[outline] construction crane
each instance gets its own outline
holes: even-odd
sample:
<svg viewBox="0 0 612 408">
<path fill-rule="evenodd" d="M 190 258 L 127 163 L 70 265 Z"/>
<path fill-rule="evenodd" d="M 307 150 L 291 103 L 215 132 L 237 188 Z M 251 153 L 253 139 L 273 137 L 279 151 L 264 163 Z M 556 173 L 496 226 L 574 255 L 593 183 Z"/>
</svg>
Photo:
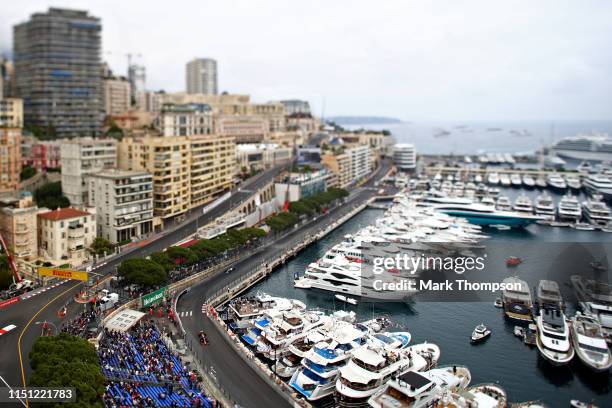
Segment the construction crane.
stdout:
<svg viewBox="0 0 612 408">
<path fill-rule="evenodd" d="M 9 265 L 14 275 L 15 284 L 16 283 L 18 283 L 22 281 L 22 279 L 19 273 L 13 258 L 7 244 L 1 232 L 0 235 L 0 244 L 1 248 L 7 255 Z"/>
<path fill-rule="evenodd" d="M 126 57 L 127 61 L 127 68 L 126 75 L 129 74 L 129 71 L 132 64 L 132 59 L 134 58 L 138 58 L 142 57 L 142 54 L 138 53 L 128 52 L 127 53 L 123 52 L 107 51 L 106 54 L 109 55 L 118 55 Z"/>
</svg>

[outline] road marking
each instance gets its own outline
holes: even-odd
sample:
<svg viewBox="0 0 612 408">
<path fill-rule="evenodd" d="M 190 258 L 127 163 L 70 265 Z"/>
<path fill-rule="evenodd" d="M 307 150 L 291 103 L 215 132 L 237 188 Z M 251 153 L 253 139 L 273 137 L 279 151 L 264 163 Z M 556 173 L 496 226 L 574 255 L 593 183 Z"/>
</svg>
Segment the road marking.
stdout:
<svg viewBox="0 0 612 408">
<path fill-rule="evenodd" d="M 0 336 L 5 334 L 14 329 L 18 326 L 11 324 L 4 327 L 5 328 L 0 329 Z"/>
<path fill-rule="evenodd" d="M 82 282 L 77 282 L 77 283 L 64 291 L 52 299 L 39 309 L 32 317 L 24 327 L 21 332 L 18 339 L 18 354 L 23 386 L 24 388 L 27 386 L 26 383 L 25 372 L 23 364 L 23 360 L 21 346 L 21 340 L 28 328 L 40 313 L 46 309 L 50 305 L 58 299 L 73 289 L 82 284 Z M 29 406 L 29 402 L 26 397 L 26 406 Z"/>
<path fill-rule="evenodd" d="M 46 286 L 42 288 L 36 289 L 23 295 L 21 295 L 21 299 L 24 300 L 45 292 L 58 286 L 63 284 L 68 280 L 63 280 L 48 286 Z"/>
<path fill-rule="evenodd" d="M 2 376 L 0 376 L 0 380 L 2 380 L 2 381 L 6 386 L 7 387 L 11 390 L 13 390 L 13 389 L 6 381 Z M 24 407 L 27 407 L 26 403 L 20 398 L 18 396 L 17 400 L 18 399 Z"/>
</svg>

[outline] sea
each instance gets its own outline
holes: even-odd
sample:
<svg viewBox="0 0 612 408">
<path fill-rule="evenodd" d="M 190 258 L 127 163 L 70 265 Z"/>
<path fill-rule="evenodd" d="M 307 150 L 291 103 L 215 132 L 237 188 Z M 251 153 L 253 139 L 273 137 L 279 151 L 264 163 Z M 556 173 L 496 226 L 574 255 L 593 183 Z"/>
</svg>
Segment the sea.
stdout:
<svg viewBox="0 0 612 408">
<path fill-rule="evenodd" d="M 571 399 L 594 402 L 600 407 L 612 407 L 612 378 L 610 373 L 594 373 L 583 366 L 577 357 L 567 366 L 553 367 L 540 356 L 536 348 L 530 348 L 512 334 L 515 324 L 504 318 L 502 311 L 492 305 L 495 295 L 485 300 L 456 302 L 411 300 L 405 303 L 371 303 L 364 301 L 355 306 L 337 301 L 332 293 L 293 288 L 294 277 L 303 274 L 308 264 L 317 260 L 329 249 L 344 237 L 374 223 L 383 214 L 382 210 L 366 209 L 324 238 L 304 250 L 295 258 L 249 290 L 246 295 L 263 292 L 276 296 L 298 299 L 306 303 L 308 307 L 331 311 L 343 309 L 356 311 L 359 321 L 385 315 L 394 323 L 390 331 L 405 330 L 411 332 L 413 344 L 428 341 L 439 345 L 442 351 L 440 365 L 456 364 L 468 366 L 472 374 L 472 383 L 498 383 L 505 389 L 511 402 L 540 401 L 551 407 L 568 407 Z M 498 255 L 488 260 L 487 272 L 500 281 L 507 276 L 519 276 L 530 284 L 533 294 L 544 269 L 553 274 L 562 269 L 570 274 L 592 274 L 589 260 L 598 260 L 610 268 L 600 278 L 611 282 L 612 254 L 612 234 L 599 231 L 585 231 L 532 224 L 524 229 L 504 231 L 488 228 L 484 231 L 489 237 L 482 243 L 487 247 L 498 248 Z M 473 345 L 469 341 L 472 330 L 478 323 L 485 323 L 492 331 L 491 339 L 481 344 Z M 512 201 L 522 193 L 534 200 L 541 191 L 507 188 L 500 193 L 510 197 Z M 577 308 L 570 285 L 566 284 L 560 288 L 567 301 L 567 313 L 570 317 Z M 485 132 L 474 135 L 451 135 L 447 138 L 500 138 L 503 133 Z M 524 262 L 515 268 L 508 268 L 505 263 L 506 256 L 520 256 Z M 409 139 L 410 133 L 406 133 L 397 140 L 416 143 L 421 151 L 427 150 L 421 139 Z M 538 145 L 522 137 L 520 148 L 529 149 Z M 556 202 L 562 197 L 556 193 L 548 192 Z M 441 153 L 444 146 L 440 145 L 430 152 Z M 495 145 L 504 152 L 503 142 Z M 581 201 L 587 197 L 579 195 Z M 607 125 L 612 130 L 612 122 Z"/>
</svg>

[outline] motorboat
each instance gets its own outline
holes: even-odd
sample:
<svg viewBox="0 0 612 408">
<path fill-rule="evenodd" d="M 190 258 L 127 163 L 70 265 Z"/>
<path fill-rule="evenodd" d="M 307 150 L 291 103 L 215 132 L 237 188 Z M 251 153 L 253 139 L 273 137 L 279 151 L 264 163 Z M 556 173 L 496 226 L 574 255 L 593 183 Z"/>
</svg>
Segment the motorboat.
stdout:
<svg viewBox="0 0 612 408">
<path fill-rule="evenodd" d="M 561 199 L 558 204 L 557 213 L 559 220 L 564 221 L 576 222 L 580 220 L 582 214 L 580 206 L 577 197 L 570 194 L 565 194 Z"/>
<path fill-rule="evenodd" d="M 434 343 L 426 342 L 410 346 L 410 350 L 424 358 L 427 364 L 425 370 L 430 370 L 436 367 L 441 355 L 441 349 Z"/>
<path fill-rule="evenodd" d="M 558 174 L 556 173 L 552 173 L 548 175 L 547 180 L 547 185 L 552 189 L 559 192 L 563 192 L 567 189 L 567 185 L 565 180 Z"/>
<path fill-rule="evenodd" d="M 565 179 L 566 181 L 567 186 L 571 189 L 575 191 L 577 191 L 581 190 L 582 186 L 580 180 L 580 178 L 576 175 L 567 175 Z"/>
<path fill-rule="evenodd" d="M 440 397 L 443 389 L 424 373 L 409 371 L 397 377 L 393 377 L 384 385 L 377 390 L 368 400 L 369 407 L 377 408 L 402 407 L 421 408 L 426 408 L 433 407 Z"/>
<path fill-rule="evenodd" d="M 535 186 L 540 189 L 544 189 L 547 187 L 547 183 L 545 178 L 540 176 L 535 179 Z"/>
<path fill-rule="evenodd" d="M 592 174 L 583 179 L 583 185 L 588 192 L 592 194 L 597 194 L 601 195 L 603 199 L 608 201 L 612 200 L 612 175 L 606 174 Z"/>
<path fill-rule="evenodd" d="M 529 174 L 525 174 L 522 178 L 522 182 L 525 187 L 529 189 L 533 189 L 535 186 L 535 182 L 534 178 L 530 175 Z"/>
<path fill-rule="evenodd" d="M 554 365 L 562 365 L 567 364 L 571 361 L 575 354 L 570 337 L 570 331 L 563 312 L 561 309 L 553 307 L 543 307 L 536 318 L 537 336 L 537 345 L 539 353 L 546 360 Z"/>
<path fill-rule="evenodd" d="M 536 299 L 538 303 L 539 307 L 553 307 L 558 308 L 562 310 L 564 309 L 564 304 L 561 292 L 558 284 L 556 281 L 548 280 L 540 280 L 537 287 L 536 292 Z"/>
<path fill-rule="evenodd" d="M 577 356 L 586 366 L 595 371 L 607 371 L 612 365 L 612 355 L 603 335 L 601 326 L 599 322 L 596 318 L 577 312 L 575 316 L 571 319 L 572 339 L 574 348 Z"/>
<path fill-rule="evenodd" d="M 253 319 L 258 318 L 266 313 L 276 311 L 284 311 L 296 308 L 302 310 L 306 310 L 306 305 L 299 300 L 274 297 L 264 293 L 259 293 L 254 296 L 239 297 L 229 302 L 227 309 L 228 315 L 229 326 L 231 330 L 244 329 L 250 326 Z"/>
<path fill-rule="evenodd" d="M 474 329 L 471 335 L 471 343 L 478 343 L 482 342 L 488 338 L 491 334 L 492 332 L 485 325 L 481 323 Z"/>
<path fill-rule="evenodd" d="M 586 231 L 592 231 L 596 230 L 596 226 L 592 225 L 594 224 L 587 223 L 577 222 L 575 223 L 570 225 L 570 227 L 577 230 Z"/>
<path fill-rule="evenodd" d="M 497 308 L 503 308 L 503 303 L 501 298 L 496 298 L 494 302 L 494 306 Z"/>
<path fill-rule="evenodd" d="M 504 306 L 505 315 L 510 319 L 520 321 L 532 321 L 531 309 L 533 305 L 532 301 L 531 292 L 528 283 L 516 277 L 508 277 L 502 281 L 504 282 L 506 289 L 502 293 L 502 299 Z"/>
<path fill-rule="evenodd" d="M 513 187 L 520 187 L 522 184 L 522 179 L 520 175 L 518 174 L 511 174 L 510 177 L 511 183 Z"/>
<path fill-rule="evenodd" d="M 535 211 L 536 215 L 544 216 L 548 218 L 554 218 L 555 214 L 555 206 L 553 200 L 549 194 L 543 193 L 545 194 L 538 195 L 535 201 Z"/>
<path fill-rule="evenodd" d="M 514 329 L 514 335 L 519 338 L 524 339 L 525 335 L 525 328 L 521 326 L 515 326 Z"/>
<path fill-rule="evenodd" d="M 498 408 L 508 408 L 507 392 L 498 384 L 488 383 L 486 384 L 478 384 L 467 389 L 467 392 L 461 393 L 458 397 L 455 406 L 464 407 L 475 407 Z"/>
<path fill-rule="evenodd" d="M 594 197 L 582 203 L 582 212 L 585 218 L 589 223 L 601 226 L 605 226 L 612 221 L 612 217 L 611 212 L 607 205 L 604 202 L 597 198 Z"/>
<path fill-rule="evenodd" d="M 497 200 L 496 207 L 498 210 L 503 211 L 511 211 L 512 209 L 512 205 L 509 198 L 506 196 L 499 196 Z"/>
<path fill-rule="evenodd" d="M 514 204 L 513 209 L 514 211 L 524 213 L 533 214 L 533 207 L 531 199 L 525 195 L 521 194 L 523 195 L 518 196 Z"/>
<path fill-rule="evenodd" d="M 571 401 L 570 399 L 570 406 L 574 408 L 598 408 L 595 404 L 591 402 L 587 403 L 584 402 L 576 399 L 572 399 Z"/>
<path fill-rule="evenodd" d="M 582 161 L 577 167 L 577 171 L 578 171 L 582 173 L 591 173 L 594 169 L 590 162 L 586 161 Z"/>
<path fill-rule="evenodd" d="M 591 316 L 597 319 L 602 328 L 602 333 L 608 344 L 612 344 L 612 285 L 583 277 L 579 275 L 572 275 L 571 281 L 580 307 L 585 315 Z"/>
<path fill-rule="evenodd" d="M 335 298 L 341 301 L 352 305 L 356 305 L 358 303 L 357 299 L 351 298 L 343 295 L 337 294 L 336 293 Z"/>
<path fill-rule="evenodd" d="M 489 173 L 487 179 L 487 183 L 491 185 L 498 185 L 500 181 L 500 179 L 498 173 L 492 172 L 494 173 Z"/>
<path fill-rule="evenodd" d="M 304 357 L 316 344 L 329 339 L 328 333 L 330 328 L 336 322 L 330 322 L 331 324 L 327 327 L 323 327 L 309 332 L 304 336 L 296 339 L 289 344 L 286 353 L 282 353 L 282 357 L 276 360 L 272 368 L 275 374 L 284 379 L 289 379 L 301 366 L 301 362 Z"/>
<path fill-rule="evenodd" d="M 472 378 L 471 373 L 468 367 L 459 365 L 445 365 L 425 372 L 424 375 L 431 379 L 439 385 L 453 392 L 459 392 L 467 388 L 470 384 Z"/>
<path fill-rule="evenodd" d="M 425 371 L 428 367 L 427 361 L 418 353 L 411 348 L 390 351 L 376 344 L 372 343 L 355 350 L 348 364 L 340 368 L 340 375 L 336 383 L 336 401 L 340 407 L 365 403 L 380 387 L 384 386 L 390 377 L 399 377 L 410 371 Z"/>
<path fill-rule="evenodd" d="M 508 174 L 502 173 L 500 176 L 500 180 L 501 186 L 506 187 L 510 187 L 512 183 L 510 178 Z"/>
</svg>

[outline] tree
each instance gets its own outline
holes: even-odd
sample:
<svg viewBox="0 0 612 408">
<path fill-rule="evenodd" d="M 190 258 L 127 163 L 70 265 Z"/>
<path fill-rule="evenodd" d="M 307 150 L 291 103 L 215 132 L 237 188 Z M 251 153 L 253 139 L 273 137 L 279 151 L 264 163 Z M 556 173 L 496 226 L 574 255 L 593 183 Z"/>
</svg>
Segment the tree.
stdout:
<svg viewBox="0 0 612 408">
<path fill-rule="evenodd" d="M 28 165 L 27 165 L 22 168 L 20 175 L 20 180 L 23 181 L 28 179 L 34 176 L 37 172 L 35 168 Z"/>
<path fill-rule="evenodd" d="M 185 248 L 178 246 L 174 246 L 167 248 L 166 253 L 169 259 L 176 265 L 187 264 L 191 264 L 197 261 L 197 257 L 189 248 Z"/>
<path fill-rule="evenodd" d="M 101 256 L 110 254 L 113 250 L 113 245 L 106 239 L 102 237 L 96 237 L 93 241 L 90 248 L 91 252 L 96 255 Z"/>
<path fill-rule="evenodd" d="M 2 254 L 0 257 L 0 290 L 8 289 L 13 282 L 13 273 L 10 267 L 7 255 Z"/>
<path fill-rule="evenodd" d="M 127 284 L 134 284 L 145 287 L 150 287 L 162 285 L 167 282 L 167 273 L 162 266 L 151 260 L 135 258 L 132 259 L 128 259 L 122 262 L 118 269 L 118 273 Z"/>
<path fill-rule="evenodd" d="M 29 355 L 32 372 L 29 379 L 29 386 L 40 387 L 74 387 L 76 391 L 76 402 L 58 404 L 54 406 L 83 407 L 103 407 L 100 396 L 105 392 L 104 380 L 98 356 L 93 345 L 87 341 L 78 337 L 69 335 L 66 333 L 62 333 L 57 336 L 49 337 L 39 337 L 35 342 Z"/>
<path fill-rule="evenodd" d="M 162 251 L 158 251 L 151 254 L 149 258 L 152 261 L 163 267 L 166 272 L 168 272 L 174 269 L 175 265 L 173 261 L 169 258 L 166 252 Z"/>
<path fill-rule="evenodd" d="M 34 199 L 39 207 L 46 207 L 52 210 L 59 208 L 57 207 L 65 208 L 70 206 L 70 203 L 68 199 L 62 195 L 61 182 L 54 182 L 50 183 L 47 183 L 35 190 L 34 195 Z"/>
</svg>

